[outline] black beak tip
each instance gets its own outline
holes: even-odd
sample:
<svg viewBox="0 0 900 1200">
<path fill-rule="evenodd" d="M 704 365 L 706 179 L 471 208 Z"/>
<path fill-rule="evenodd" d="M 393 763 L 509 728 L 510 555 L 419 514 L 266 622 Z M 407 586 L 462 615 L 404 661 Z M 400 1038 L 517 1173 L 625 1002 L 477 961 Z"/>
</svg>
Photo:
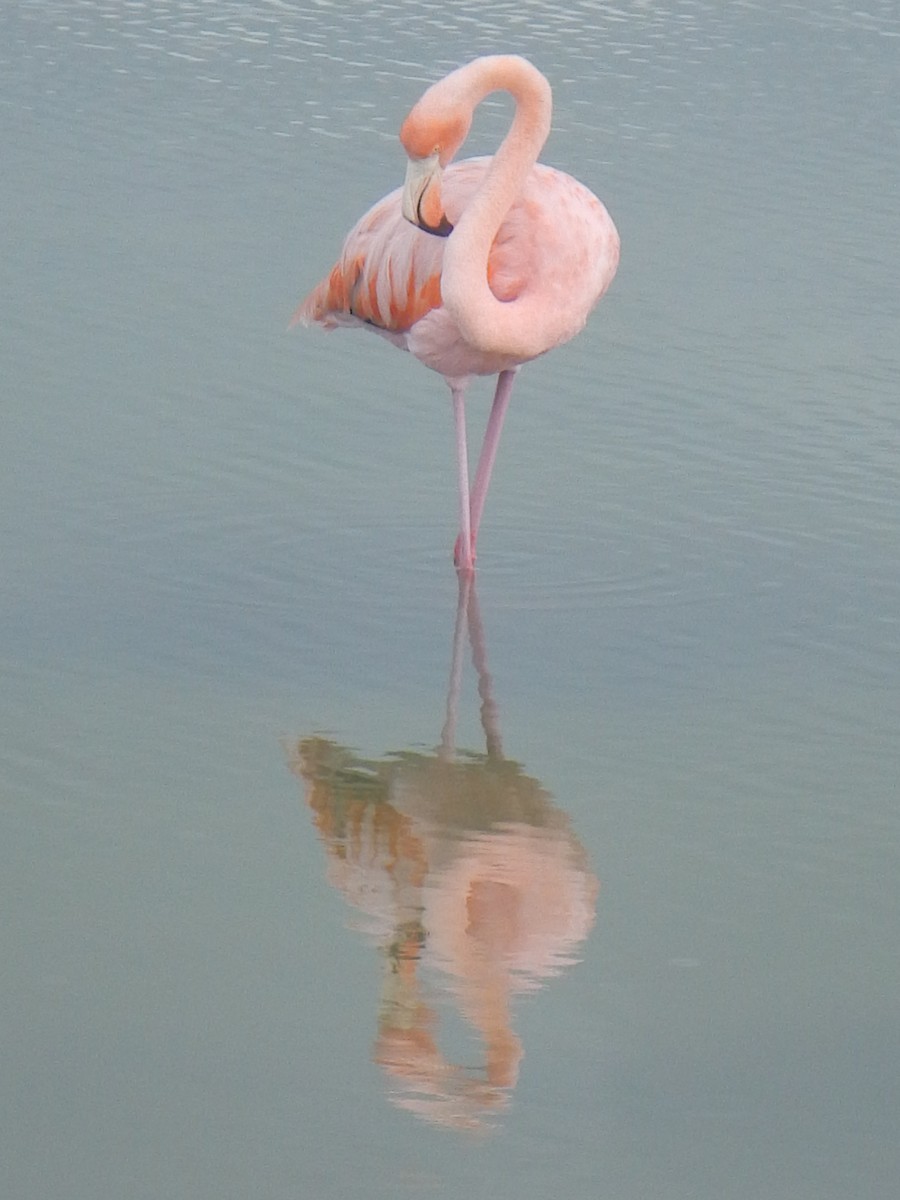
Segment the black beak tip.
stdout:
<svg viewBox="0 0 900 1200">
<path fill-rule="evenodd" d="M 412 223 L 425 232 L 434 236 L 443 237 L 447 237 L 452 232 L 454 227 L 447 218 L 445 213 L 442 213 L 440 222 L 437 226 L 433 226 L 424 219 L 421 214 L 421 210 L 417 208 L 417 220 Z"/>
<path fill-rule="evenodd" d="M 435 236 L 442 237 L 448 237 L 455 227 L 449 221 L 444 213 L 437 227 L 434 227 L 424 224 L 420 226 L 425 231 Z"/>
</svg>

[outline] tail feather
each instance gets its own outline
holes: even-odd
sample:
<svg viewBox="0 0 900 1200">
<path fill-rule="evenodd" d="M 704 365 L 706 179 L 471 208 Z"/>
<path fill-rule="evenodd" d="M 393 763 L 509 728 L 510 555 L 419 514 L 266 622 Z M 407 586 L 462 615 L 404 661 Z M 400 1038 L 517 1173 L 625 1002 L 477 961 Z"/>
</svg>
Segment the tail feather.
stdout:
<svg viewBox="0 0 900 1200">
<path fill-rule="evenodd" d="M 341 296 L 337 294 L 334 286 L 335 276 L 339 276 L 340 268 L 338 264 L 329 276 L 324 279 L 307 295 L 294 312 L 289 323 L 289 328 L 319 324 L 326 328 L 333 328 L 337 323 L 334 317 L 335 312 L 346 311 L 341 301 Z"/>
</svg>

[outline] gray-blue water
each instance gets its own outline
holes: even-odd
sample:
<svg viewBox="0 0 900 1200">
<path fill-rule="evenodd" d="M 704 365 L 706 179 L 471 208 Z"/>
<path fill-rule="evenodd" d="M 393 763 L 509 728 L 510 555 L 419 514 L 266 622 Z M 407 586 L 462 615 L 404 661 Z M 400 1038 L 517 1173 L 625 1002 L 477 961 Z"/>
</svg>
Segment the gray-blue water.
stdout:
<svg viewBox="0 0 900 1200">
<path fill-rule="evenodd" d="M 888 1200 L 900 1175 L 900 821 L 900 424 L 898 12 L 889 0 L 733 3 L 312 3 L 179 0 L 21 0 L 0 9 L 0 844 L 2 908 L 0 1191 L 13 1200 L 473 1197 L 653 1200 Z M 294 305 L 333 263 L 345 232 L 369 204 L 403 180 L 398 124 L 427 83 L 480 52 L 525 52 L 554 85 L 555 125 L 542 160 L 574 173 L 604 199 L 623 237 L 621 271 L 581 337 L 520 372 L 480 536 L 477 596 L 459 595 L 450 560 L 456 517 L 452 422 L 443 381 L 374 336 L 285 329 Z M 483 106 L 466 152 L 491 152 L 510 112 L 498 99 Z M 470 402 L 473 433 L 487 412 L 488 384 Z"/>
</svg>

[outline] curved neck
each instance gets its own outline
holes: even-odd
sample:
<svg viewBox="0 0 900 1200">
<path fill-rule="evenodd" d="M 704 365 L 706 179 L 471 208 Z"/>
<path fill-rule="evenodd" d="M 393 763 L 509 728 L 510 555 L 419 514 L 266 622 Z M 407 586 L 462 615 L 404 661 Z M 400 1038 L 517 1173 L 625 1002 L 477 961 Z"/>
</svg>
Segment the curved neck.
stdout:
<svg viewBox="0 0 900 1200">
<path fill-rule="evenodd" d="M 464 90 L 458 101 L 469 105 L 470 113 L 491 91 L 506 90 L 513 96 L 517 107 L 510 129 L 492 160 L 484 180 L 466 208 L 445 248 L 441 287 L 443 302 L 469 343 L 484 350 L 524 360 L 542 352 L 548 343 L 531 321 L 523 321 L 522 301 L 500 302 L 488 286 L 487 265 L 494 239 L 513 202 L 520 196 L 530 170 L 534 166 L 550 130 L 552 103 L 551 88 L 543 75 L 526 60 L 513 56 L 497 56 L 480 59 L 455 74 Z"/>
</svg>

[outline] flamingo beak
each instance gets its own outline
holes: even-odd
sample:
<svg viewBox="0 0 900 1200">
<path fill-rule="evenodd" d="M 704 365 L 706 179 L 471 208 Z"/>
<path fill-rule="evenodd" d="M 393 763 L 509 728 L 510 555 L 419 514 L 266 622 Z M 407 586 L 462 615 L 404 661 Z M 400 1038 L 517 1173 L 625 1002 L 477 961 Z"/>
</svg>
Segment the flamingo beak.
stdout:
<svg viewBox="0 0 900 1200">
<path fill-rule="evenodd" d="M 441 180 L 442 170 L 437 152 L 424 159 L 409 158 L 402 198 L 402 212 L 405 219 L 424 231 L 435 236 L 446 237 L 452 232 L 453 226 L 448 220 L 443 210 L 441 194 Z"/>
</svg>

